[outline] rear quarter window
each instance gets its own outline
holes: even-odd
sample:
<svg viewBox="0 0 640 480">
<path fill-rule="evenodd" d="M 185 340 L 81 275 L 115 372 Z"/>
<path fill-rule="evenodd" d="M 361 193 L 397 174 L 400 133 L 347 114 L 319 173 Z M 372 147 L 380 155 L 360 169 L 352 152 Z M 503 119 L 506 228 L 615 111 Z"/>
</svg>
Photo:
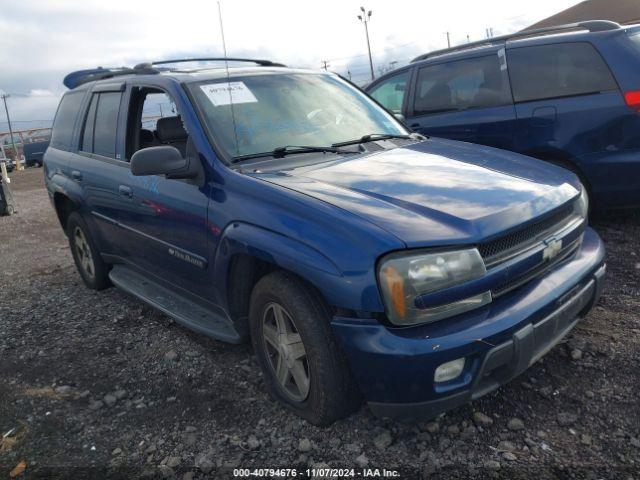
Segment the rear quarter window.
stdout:
<svg viewBox="0 0 640 480">
<path fill-rule="evenodd" d="M 63 150 L 71 150 L 75 124 L 84 95 L 83 91 L 66 93 L 62 98 L 57 111 L 54 121 L 50 144 L 52 147 Z"/>
<path fill-rule="evenodd" d="M 608 67 L 596 49 L 590 43 L 580 42 L 516 48 L 508 50 L 508 66 L 511 79 L 514 101 L 521 102 L 589 94 L 617 89 L 617 85 Z"/>
</svg>

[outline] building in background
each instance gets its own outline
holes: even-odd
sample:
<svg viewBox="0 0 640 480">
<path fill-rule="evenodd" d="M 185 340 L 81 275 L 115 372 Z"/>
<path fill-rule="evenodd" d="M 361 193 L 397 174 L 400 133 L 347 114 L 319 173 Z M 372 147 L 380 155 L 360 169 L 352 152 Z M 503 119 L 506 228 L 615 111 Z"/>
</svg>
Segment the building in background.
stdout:
<svg viewBox="0 0 640 480">
<path fill-rule="evenodd" d="M 588 20 L 610 20 L 622 24 L 640 23 L 640 0 L 587 0 L 543 20 L 528 27 L 524 30 L 554 26 Z"/>
</svg>

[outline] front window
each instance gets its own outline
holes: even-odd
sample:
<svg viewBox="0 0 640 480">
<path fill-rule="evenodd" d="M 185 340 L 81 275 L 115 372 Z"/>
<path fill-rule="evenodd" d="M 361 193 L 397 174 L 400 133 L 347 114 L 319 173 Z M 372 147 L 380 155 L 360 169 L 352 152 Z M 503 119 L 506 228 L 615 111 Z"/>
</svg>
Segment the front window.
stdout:
<svg viewBox="0 0 640 480">
<path fill-rule="evenodd" d="M 369 91 L 370 95 L 389 110 L 395 113 L 402 113 L 402 108 L 405 95 L 409 71 L 410 70 L 406 70 L 385 80 L 378 84 Z"/>
<path fill-rule="evenodd" d="M 229 156 L 235 157 L 273 151 L 277 148 L 288 146 L 312 146 L 322 147 L 359 138 L 371 134 L 403 135 L 408 133 L 393 117 L 369 99 L 361 92 L 336 77 L 324 74 L 289 73 L 248 76 L 204 82 L 188 85 L 201 111 L 207 128 Z"/>
</svg>

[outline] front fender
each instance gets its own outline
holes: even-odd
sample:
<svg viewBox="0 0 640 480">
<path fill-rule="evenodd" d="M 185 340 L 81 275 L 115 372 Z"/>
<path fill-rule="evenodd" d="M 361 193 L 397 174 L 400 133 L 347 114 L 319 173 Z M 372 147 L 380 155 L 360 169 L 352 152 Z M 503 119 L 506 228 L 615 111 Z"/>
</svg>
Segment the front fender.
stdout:
<svg viewBox="0 0 640 480">
<path fill-rule="evenodd" d="M 365 272 L 344 272 L 322 253 L 300 241 L 273 231 L 247 223 L 233 222 L 224 231 L 215 256 L 214 265 L 214 279 L 226 279 L 231 258 L 238 254 L 246 254 L 277 266 L 299 276 L 314 285 L 320 292 L 329 305 L 359 311 L 382 311 L 383 308 L 375 280 Z M 221 293 L 226 297 L 227 286 L 224 285 Z"/>
</svg>

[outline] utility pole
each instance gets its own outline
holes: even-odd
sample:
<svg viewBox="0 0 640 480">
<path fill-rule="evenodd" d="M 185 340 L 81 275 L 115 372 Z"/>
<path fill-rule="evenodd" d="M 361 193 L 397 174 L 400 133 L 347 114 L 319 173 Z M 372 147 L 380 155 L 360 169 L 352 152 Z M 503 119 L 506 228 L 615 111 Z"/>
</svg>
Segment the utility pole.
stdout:
<svg viewBox="0 0 640 480">
<path fill-rule="evenodd" d="M 372 58 L 368 29 L 368 24 L 370 20 L 372 14 L 372 10 L 366 11 L 364 7 L 361 6 L 360 9 L 362 14 L 357 16 L 359 20 L 364 23 L 365 30 L 367 43 L 370 66 L 371 80 L 373 81 L 375 79 Z"/>
<path fill-rule="evenodd" d="M 452 47 L 451 46 L 450 41 L 450 32 L 447 31 L 446 33 L 447 41 L 448 48 Z"/>
<path fill-rule="evenodd" d="M 467 39 L 467 43 L 470 43 L 470 37 L 467 33 L 467 37 L 466 35 Z"/>
<path fill-rule="evenodd" d="M 349 69 L 347 72 L 349 80 L 350 82 L 352 78 L 352 75 Z"/>
<path fill-rule="evenodd" d="M 321 68 L 325 69 L 326 72 L 327 70 L 329 65 L 327 60 L 322 60 L 321 62 L 323 65 L 323 67 Z"/>
<path fill-rule="evenodd" d="M 0 97 L 3 100 L 6 114 L 10 137 L 14 153 L 14 158 L 16 170 L 22 170 L 17 148 L 14 141 L 12 127 L 9 113 L 6 99 L 10 96 L 4 92 Z"/>
</svg>

